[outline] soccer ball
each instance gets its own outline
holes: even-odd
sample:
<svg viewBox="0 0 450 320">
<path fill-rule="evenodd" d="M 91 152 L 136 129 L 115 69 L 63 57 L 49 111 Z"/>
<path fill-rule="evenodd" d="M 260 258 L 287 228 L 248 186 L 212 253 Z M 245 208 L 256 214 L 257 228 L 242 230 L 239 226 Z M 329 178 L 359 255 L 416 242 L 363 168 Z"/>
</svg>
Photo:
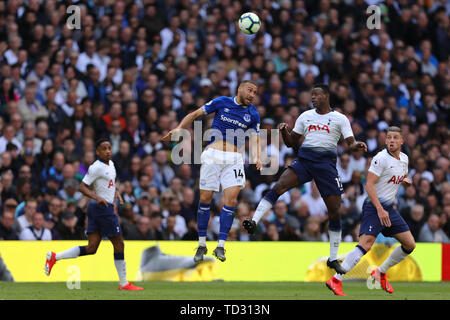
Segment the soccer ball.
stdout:
<svg viewBox="0 0 450 320">
<path fill-rule="evenodd" d="M 257 33 L 260 28 L 261 24 L 259 17 L 255 14 L 251 12 L 247 12 L 247 13 L 242 14 L 239 19 L 239 27 L 244 34 L 249 34 L 249 35 Z"/>
</svg>

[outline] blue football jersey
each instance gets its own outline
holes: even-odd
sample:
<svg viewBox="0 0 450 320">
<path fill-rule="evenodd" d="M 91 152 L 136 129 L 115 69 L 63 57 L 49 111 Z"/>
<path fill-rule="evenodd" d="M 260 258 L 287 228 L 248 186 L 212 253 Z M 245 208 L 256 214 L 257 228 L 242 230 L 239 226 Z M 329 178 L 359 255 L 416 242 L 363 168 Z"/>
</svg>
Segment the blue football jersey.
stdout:
<svg viewBox="0 0 450 320">
<path fill-rule="evenodd" d="M 237 104 L 235 97 L 229 97 L 223 96 L 212 100 L 204 105 L 202 108 L 204 114 L 209 114 L 215 112 L 215 114 L 211 129 L 215 129 L 212 133 L 208 144 L 220 138 L 234 145 L 239 149 L 245 145 L 245 138 L 254 134 L 259 134 L 260 126 L 260 119 L 259 114 L 255 107 L 251 104 L 247 106 Z M 221 137 L 217 136 L 220 131 Z"/>
</svg>

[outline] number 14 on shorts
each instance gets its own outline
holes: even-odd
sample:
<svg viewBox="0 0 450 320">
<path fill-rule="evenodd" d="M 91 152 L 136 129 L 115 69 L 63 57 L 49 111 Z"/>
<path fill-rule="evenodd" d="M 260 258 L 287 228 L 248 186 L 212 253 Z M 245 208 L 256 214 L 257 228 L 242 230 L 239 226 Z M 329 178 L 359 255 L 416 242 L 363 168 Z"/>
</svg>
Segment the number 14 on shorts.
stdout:
<svg viewBox="0 0 450 320">
<path fill-rule="evenodd" d="M 241 169 L 236 170 L 235 168 L 234 170 L 235 178 L 239 178 L 237 177 L 243 178 L 243 174 Z"/>
</svg>

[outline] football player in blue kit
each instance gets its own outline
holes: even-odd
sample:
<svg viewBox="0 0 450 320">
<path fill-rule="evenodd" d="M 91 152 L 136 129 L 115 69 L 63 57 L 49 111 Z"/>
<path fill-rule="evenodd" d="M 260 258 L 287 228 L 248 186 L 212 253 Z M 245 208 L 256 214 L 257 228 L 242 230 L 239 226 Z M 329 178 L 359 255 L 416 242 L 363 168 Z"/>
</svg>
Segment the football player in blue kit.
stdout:
<svg viewBox="0 0 450 320">
<path fill-rule="evenodd" d="M 245 137 L 249 137 L 252 153 L 250 154 L 252 163 L 256 164 L 256 169 L 261 170 L 259 133 L 260 119 L 257 109 L 251 104 L 257 92 L 257 84 L 246 79 L 240 83 L 237 89 L 237 95 L 233 97 L 221 96 L 210 101 L 203 106 L 185 116 L 177 127 L 161 139 L 168 142 L 177 130 L 188 128 L 195 119 L 207 114 L 215 113 L 211 128 L 214 133 L 209 141 L 201 156 L 200 180 L 199 184 L 200 194 L 197 217 L 199 244 L 193 261 L 200 262 L 207 251 L 206 242 L 208 225 L 210 217 L 210 206 L 214 192 L 219 192 L 221 185 L 224 195 L 224 204 L 220 214 L 220 227 L 217 246 L 213 253 L 216 258 L 222 262 L 226 260 L 224 246 L 234 218 L 239 192 L 245 185 L 244 158 L 243 154 L 245 150 Z"/>
<path fill-rule="evenodd" d="M 329 221 L 328 230 L 330 241 L 330 257 L 327 262 L 328 267 L 335 269 L 339 273 L 346 273 L 337 260 L 338 249 L 341 239 L 341 220 L 339 211 L 343 189 L 336 167 L 337 151 L 337 145 L 342 135 L 351 150 L 367 150 L 366 143 L 355 141 L 349 120 L 346 116 L 332 109 L 329 102 L 330 93 L 328 85 L 320 84 L 313 86 L 311 94 L 313 109 L 303 112 L 298 118 L 292 131 L 286 123 L 280 123 L 278 127 L 285 143 L 289 147 L 299 147 L 298 156 L 282 174 L 276 184 L 270 189 L 259 203 L 252 219 L 243 220 L 243 227 L 251 234 L 255 232 L 257 225 L 263 216 L 269 211 L 280 196 L 290 189 L 300 186 L 309 181 L 314 180 L 327 207 Z"/>
</svg>

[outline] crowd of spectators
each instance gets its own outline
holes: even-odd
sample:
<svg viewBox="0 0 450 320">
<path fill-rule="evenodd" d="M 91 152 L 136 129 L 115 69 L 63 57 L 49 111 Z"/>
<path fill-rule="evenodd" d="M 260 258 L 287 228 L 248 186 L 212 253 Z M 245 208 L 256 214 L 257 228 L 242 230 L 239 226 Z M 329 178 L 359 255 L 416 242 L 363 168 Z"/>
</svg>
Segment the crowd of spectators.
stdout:
<svg viewBox="0 0 450 320">
<path fill-rule="evenodd" d="M 195 0 L 102 0 L 80 1 L 32 0 L 0 0 L 0 240 L 30 240 L 85 239 L 87 199 L 78 192 L 78 185 L 95 159 L 94 140 L 105 135 L 111 141 L 119 188 L 125 202 L 118 210 L 125 240 L 196 240 L 199 164 L 174 165 L 171 160 L 172 143 L 161 143 L 160 138 L 187 114 L 217 96 L 235 94 L 239 80 L 251 79 L 259 83 L 259 93 L 254 102 L 260 114 L 262 129 L 275 129 L 281 121 L 292 126 L 300 113 L 311 108 L 310 89 L 317 82 L 330 84 L 332 106 L 349 118 L 356 139 L 367 142 L 368 152 L 350 152 L 344 141 L 339 146 L 338 170 L 345 190 L 342 205 L 344 242 L 357 240 L 366 173 L 372 157 L 384 147 L 385 129 L 391 125 L 401 126 L 405 141 L 403 150 L 408 156 L 413 186 L 400 189 L 397 207 L 409 225 L 417 242 L 448 242 L 450 235 L 449 109 L 450 105 L 450 2 L 443 0 L 392 0 L 382 1 L 344 0 L 217 1 Z M 284 194 L 259 225 L 256 235 L 249 236 L 241 227 L 241 221 L 252 215 L 257 203 L 296 155 L 280 141 L 278 148 L 273 138 L 264 148 L 279 167 L 277 175 L 262 175 L 250 164 L 246 164 L 246 185 L 241 193 L 229 240 L 248 241 L 327 241 L 327 210 L 313 182 Z M 245 36 L 237 27 L 237 18 L 246 11 L 256 12 L 263 22 L 256 36 Z M 208 239 L 217 240 L 222 194 L 218 192 L 213 199 Z M 366 7 L 377 3 L 382 14 L 379 28 L 368 29 Z M 69 4 L 80 7 L 80 28 L 73 29 L 67 22 Z M 203 128 L 207 127 L 212 118 L 204 118 Z"/>
</svg>

